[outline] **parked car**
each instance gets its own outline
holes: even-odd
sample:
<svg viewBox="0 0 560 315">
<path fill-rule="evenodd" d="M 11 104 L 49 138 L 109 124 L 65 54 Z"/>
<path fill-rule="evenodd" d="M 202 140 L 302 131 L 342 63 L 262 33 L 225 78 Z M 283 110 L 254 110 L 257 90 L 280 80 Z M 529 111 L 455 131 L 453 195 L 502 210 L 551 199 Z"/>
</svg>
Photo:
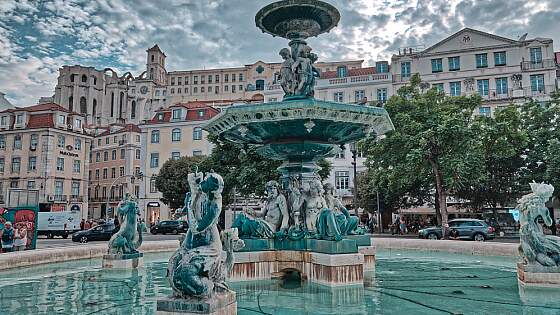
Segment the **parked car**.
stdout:
<svg viewBox="0 0 560 315">
<path fill-rule="evenodd" d="M 103 224 L 98 226 L 97 226 L 87 230 L 75 232 L 72 236 L 72 241 L 76 242 L 85 243 L 92 241 L 108 241 L 116 231 L 114 224 Z"/>
<path fill-rule="evenodd" d="M 151 227 L 150 230 L 151 234 L 168 234 L 166 233 L 174 234 L 185 233 L 188 229 L 188 225 L 186 221 L 176 220 L 169 220 L 167 221 L 162 221 Z"/>
<path fill-rule="evenodd" d="M 495 238 L 495 229 L 487 224 L 485 221 L 476 219 L 455 219 L 449 221 L 449 231 L 454 230 L 458 231 L 459 239 L 465 239 L 479 241 L 483 241 L 493 239 Z M 442 239 L 442 227 L 428 227 L 430 228 L 421 229 L 418 234 L 420 238 L 431 239 Z"/>
</svg>

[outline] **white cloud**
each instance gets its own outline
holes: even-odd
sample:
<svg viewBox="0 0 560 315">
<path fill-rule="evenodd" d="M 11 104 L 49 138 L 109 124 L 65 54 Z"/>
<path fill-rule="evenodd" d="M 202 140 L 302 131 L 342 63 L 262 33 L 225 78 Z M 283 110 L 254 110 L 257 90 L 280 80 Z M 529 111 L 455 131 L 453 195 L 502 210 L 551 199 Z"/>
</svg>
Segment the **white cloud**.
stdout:
<svg viewBox="0 0 560 315">
<path fill-rule="evenodd" d="M 14 104 L 27 105 L 35 102 L 39 97 L 52 95 L 58 68 L 65 64 L 81 64 L 102 68 L 109 66 L 138 74 L 145 68 L 145 50 L 158 42 L 167 55 L 168 70 L 235 66 L 256 61 L 279 61 L 278 51 L 288 43 L 284 40 L 263 34 L 254 26 L 254 14 L 263 6 L 274 1 L 220 0 L 171 0 L 163 2 L 144 0 L 131 1 L 121 0 L 67 0 L 33 1 L 0 0 L 0 88 Z M 310 44 L 323 60 L 363 59 L 369 64 L 381 59 L 386 60 L 401 47 L 422 44 L 429 46 L 464 27 L 471 27 L 515 38 L 525 32 L 530 32 L 529 37 L 546 36 L 560 41 L 560 14 L 557 0 L 389 0 L 382 1 L 362 0 L 326 0 L 339 8 L 342 18 L 338 28 L 319 38 L 310 39 Z"/>
</svg>

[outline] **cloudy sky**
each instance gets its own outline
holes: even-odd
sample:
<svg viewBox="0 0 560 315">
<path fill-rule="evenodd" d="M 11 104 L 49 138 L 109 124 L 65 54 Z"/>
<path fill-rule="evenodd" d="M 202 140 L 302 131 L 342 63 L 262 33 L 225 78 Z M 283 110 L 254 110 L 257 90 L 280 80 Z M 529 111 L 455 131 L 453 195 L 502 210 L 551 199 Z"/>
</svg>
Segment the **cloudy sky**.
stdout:
<svg viewBox="0 0 560 315">
<path fill-rule="evenodd" d="M 280 60 L 277 52 L 287 41 L 262 34 L 254 25 L 254 15 L 259 9 L 274 0 L 56 0 L 50 1 L 0 0 L 0 89 L 14 105 L 23 106 L 35 104 L 40 96 L 53 96 L 58 70 L 62 65 L 80 64 L 99 68 L 112 67 L 120 72 L 127 70 L 139 75 L 145 66 L 145 50 L 157 43 L 167 55 L 167 70 L 178 70 L 244 65 L 260 60 L 271 62 Z M 429 46 L 464 27 L 469 27 L 516 39 L 524 33 L 529 33 L 529 37 L 549 37 L 555 40 L 555 49 L 560 51 L 560 0 L 325 0 L 339 7 L 342 17 L 338 28 L 328 34 L 308 41 L 323 60 L 364 59 L 367 66 L 377 60 L 386 60 L 401 47 L 417 45 Z"/>
</svg>

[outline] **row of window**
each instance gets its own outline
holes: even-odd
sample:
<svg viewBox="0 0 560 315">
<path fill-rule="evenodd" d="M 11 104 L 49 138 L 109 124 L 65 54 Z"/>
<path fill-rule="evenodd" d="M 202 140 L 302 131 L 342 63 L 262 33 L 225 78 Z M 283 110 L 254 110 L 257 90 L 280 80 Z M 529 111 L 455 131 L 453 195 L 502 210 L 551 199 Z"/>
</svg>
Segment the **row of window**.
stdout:
<svg viewBox="0 0 560 315">
<path fill-rule="evenodd" d="M 530 75 L 531 92 L 545 92 L 544 78 L 544 74 L 538 74 L 536 75 Z M 494 78 L 496 88 L 493 92 L 497 95 L 509 95 L 508 78 L 506 77 Z M 490 84 L 490 79 L 480 79 L 476 81 L 476 85 L 478 94 L 482 96 L 488 96 L 491 92 L 489 88 Z M 458 96 L 462 95 L 462 84 L 459 80 L 455 82 L 449 82 L 449 94 L 452 96 Z M 444 83 L 436 83 L 432 86 L 441 92 L 444 92 Z"/>
<path fill-rule="evenodd" d="M 377 101 L 384 103 L 387 101 L 388 97 L 388 93 L 387 88 L 378 88 L 376 91 L 377 97 Z M 358 90 L 354 91 L 354 102 L 359 103 L 365 100 L 366 100 L 365 90 Z M 335 92 L 333 95 L 333 100 L 336 102 L 345 102 L 344 97 L 344 92 Z"/>
<path fill-rule="evenodd" d="M 171 139 L 173 142 L 177 142 L 181 141 L 182 137 L 182 130 L 179 128 L 175 128 L 174 130 L 173 128 L 171 135 Z M 151 133 L 151 143 L 155 144 L 160 143 L 160 131 L 158 130 L 153 130 Z M 192 139 L 195 140 L 202 140 L 202 128 L 198 127 L 193 128 L 193 135 Z"/>
<path fill-rule="evenodd" d="M 117 160 L 117 150 L 115 149 L 110 151 L 111 153 L 111 160 Z M 103 154 L 103 162 L 109 161 L 109 151 L 104 151 Z M 120 159 L 125 159 L 126 157 L 126 151 L 123 147 L 120 150 Z M 138 160 L 141 158 L 141 153 L 140 149 L 136 149 L 135 152 L 135 159 Z M 95 158 L 95 162 L 101 162 L 101 152 L 96 152 Z"/>
<path fill-rule="evenodd" d="M 13 135 L 13 144 L 12 148 L 15 150 L 22 150 L 22 135 L 18 134 Z M 30 134 L 30 149 L 33 150 L 37 149 L 38 144 L 39 140 L 39 134 Z M 62 135 L 58 135 L 57 140 L 57 147 L 62 148 L 66 148 L 66 136 Z M 74 144 L 73 149 L 80 151 L 82 148 L 82 139 L 74 136 Z M 7 135 L 0 135 L 0 150 L 6 150 Z"/>
<path fill-rule="evenodd" d="M 111 187 L 110 196 L 110 198 L 121 198 L 124 196 L 125 186 L 126 188 L 126 183 L 117 187 L 115 186 Z M 94 189 L 93 195 L 90 194 L 90 196 L 96 198 L 100 198 L 100 189 L 101 191 L 101 197 L 103 198 L 107 198 L 107 187 L 103 186 L 104 187 L 96 186 Z M 139 186 L 134 186 L 134 195 L 138 196 L 139 194 Z"/>
<path fill-rule="evenodd" d="M 461 70 L 461 57 L 457 56 L 447 57 L 448 71 L 456 71 Z M 489 66 L 488 61 L 488 53 L 482 53 L 478 54 L 475 54 L 475 62 L 476 68 L 486 68 Z M 531 63 L 536 64 L 543 62 L 542 55 L 542 49 L 539 47 L 529 49 Z M 494 62 L 494 66 L 505 66 L 507 63 L 507 55 L 505 51 L 493 52 Z M 443 58 L 437 58 L 435 59 L 431 59 L 431 63 L 432 73 L 444 72 L 444 66 Z M 401 73 L 402 77 L 411 77 L 411 61 L 401 62 Z"/>
<path fill-rule="evenodd" d="M 88 79 L 86 75 L 85 74 L 81 76 L 81 82 L 83 83 L 87 83 L 88 81 Z M 79 75 L 75 74 L 71 74 L 70 76 L 70 80 L 71 82 L 75 82 L 75 77 Z M 91 81 L 95 86 L 97 82 L 97 78 L 94 76 L 92 76 L 92 79 Z"/>
<path fill-rule="evenodd" d="M 150 167 L 153 168 L 158 168 L 160 164 L 160 157 L 159 153 L 151 153 L 150 156 Z M 181 153 L 179 152 L 172 152 L 170 158 L 172 160 L 177 160 L 181 158 Z M 204 153 L 200 150 L 193 150 L 192 152 L 192 156 L 202 156 L 203 154 Z"/>
<path fill-rule="evenodd" d="M 123 134 L 120 139 L 116 135 L 112 137 L 112 143 L 115 144 L 122 144 L 119 142 L 126 142 L 127 140 L 127 135 L 125 134 Z M 104 140 L 106 145 L 109 145 L 111 141 L 111 136 L 107 136 L 109 137 L 105 137 Z M 103 142 L 103 138 L 98 138 L 97 141 L 97 145 L 100 146 L 101 146 Z M 138 135 L 135 135 L 135 141 L 136 143 L 140 143 L 140 135 L 136 134 Z"/>
<path fill-rule="evenodd" d="M 206 91 L 209 93 L 215 92 L 213 93 L 218 94 L 220 93 L 220 87 L 218 86 L 213 87 L 209 85 L 206 89 L 203 85 L 201 88 L 200 86 L 200 93 L 206 93 Z M 189 89 L 190 88 L 186 87 L 184 89 L 180 88 L 174 89 L 176 88 L 171 88 L 170 91 L 171 94 L 187 94 L 189 93 Z M 231 85 L 231 93 L 236 93 L 237 91 L 242 92 L 243 90 L 243 85 L 238 85 L 238 90 L 236 90 L 237 85 Z M 199 91 L 198 87 L 193 87 L 192 89 L 192 93 L 195 94 L 199 93 Z M 229 92 L 230 90 L 228 85 L 223 86 L 224 92 Z"/>
<path fill-rule="evenodd" d="M 10 169 L 12 173 L 20 173 L 21 169 L 21 157 L 13 157 L 11 161 Z M 33 172 L 37 170 L 37 156 L 29 156 L 28 159 L 27 168 L 28 172 Z M 65 167 L 65 158 L 57 158 L 56 163 L 56 171 L 64 171 Z M 73 160 L 72 169 L 74 173 L 81 173 L 81 160 Z M 4 173 L 5 169 L 5 158 L 0 158 L 0 173 Z"/>
<path fill-rule="evenodd" d="M 207 78 L 207 84 L 217 83 L 221 82 L 220 81 L 220 75 L 211 75 L 205 76 L 201 74 L 199 83 L 199 75 L 193 76 L 193 80 L 192 84 L 196 85 L 197 84 L 206 84 L 205 79 Z M 171 77 L 170 84 L 173 86 L 176 82 L 179 86 L 184 84 L 185 85 L 189 85 L 189 77 L 185 76 L 183 82 L 183 77 Z M 237 81 L 242 82 L 244 79 L 243 73 L 239 73 L 237 77 L 235 73 L 231 73 L 231 82 L 235 82 Z M 228 83 L 230 79 L 230 74 L 224 74 L 224 83 Z"/>
<path fill-rule="evenodd" d="M 100 179 L 100 173 L 101 171 L 102 173 L 102 179 L 108 179 L 109 175 L 109 173 L 108 175 L 109 169 L 107 168 L 103 168 L 100 172 L 100 169 L 95 169 L 95 179 L 98 180 Z M 116 167 L 112 167 L 111 170 L 111 178 L 116 178 L 117 176 L 117 171 Z M 123 166 L 119 167 L 119 174 L 118 176 L 121 177 L 125 175 L 125 168 L 126 167 Z M 140 171 L 140 167 L 136 167 L 135 170 L 135 174 L 139 173 Z M 91 180 L 91 175 L 89 177 Z"/>
<path fill-rule="evenodd" d="M 172 119 L 175 120 L 179 120 L 183 119 L 183 109 L 179 108 L 177 108 L 172 110 Z M 199 119 L 204 118 L 206 114 L 206 110 L 204 109 L 201 109 L 197 110 L 197 116 Z M 162 120 L 164 116 L 163 113 L 160 113 L 158 114 L 158 120 Z M 159 119 L 160 118 L 161 116 L 161 119 Z"/>
</svg>

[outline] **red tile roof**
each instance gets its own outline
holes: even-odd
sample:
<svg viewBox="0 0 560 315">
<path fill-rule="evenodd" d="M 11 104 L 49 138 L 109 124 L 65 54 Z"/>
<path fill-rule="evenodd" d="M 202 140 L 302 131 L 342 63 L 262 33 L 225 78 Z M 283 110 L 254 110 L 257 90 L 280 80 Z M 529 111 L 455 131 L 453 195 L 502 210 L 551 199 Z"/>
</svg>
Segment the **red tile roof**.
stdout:
<svg viewBox="0 0 560 315">
<path fill-rule="evenodd" d="M 366 67 L 368 68 L 363 68 L 349 69 L 347 73 L 347 77 L 358 76 L 374 74 L 376 73 L 376 68 L 374 67 Z M 329 79 L 336 78 L 338 77 L 337 72 L 338 71 L 330 71 L 328 72 L 322 72 L 320 78 L 321 79 Z"/>
<path fill-rule="evenodd" d="M 109 127 L 107 130 L 97 136 L 104 136 L 122 133 L 127 132 L 134 132 L 141 133 L 141 131 L 139 127 L 137 125 L 133 124 L 127 124 L 121 127 L 124 127 L 120 129 L 113 132 L 112 133 Z"/>
<path fill-rule="evenodd" d="M 82 115 L 78 113 L 69 111 L 60 105 L 53 103 L 42 103 L 44 104 L 40 104 L 26 107 L 19 107 L 5 110 L 1 112 L 0 113 L 10 112 L 10 113 L 23 111 L 30 112 L 51 111 L 58 111 L 80 115 Z"/>
<path fill-rule="evenodd" d="M 174 108 L 181 107 L 187 109 L 186 120 L 189 121 L 201 121 L 208 120 L 220 113 L 219 110 L 215 108 L 208 104 L 212 101 L 192 101 L 194 102 L 183 103 L 179 103 L 169 106 L 169 108 L 162 108 L 158 110 L 151 120 L 148 121 L 147 124 L 152 124 L 167 123 L 171 121 L 171 117 L 172 115 L 171 110 Z M 206 109 L 203 117 L 198 117 L 198 109 Z M 158 119 L 159 114 L 163 114 L 163 119 Z"/>
<path fill-rule="evenodd" d="M 28 122 L 27 127 L 28 128 L 43 128 L 47 127 L 50 128 L 54 127 L 54 123 L 53 116 L 50 112 L 45 114 L 41 114 L 31 115 Z"/>
</svg>

